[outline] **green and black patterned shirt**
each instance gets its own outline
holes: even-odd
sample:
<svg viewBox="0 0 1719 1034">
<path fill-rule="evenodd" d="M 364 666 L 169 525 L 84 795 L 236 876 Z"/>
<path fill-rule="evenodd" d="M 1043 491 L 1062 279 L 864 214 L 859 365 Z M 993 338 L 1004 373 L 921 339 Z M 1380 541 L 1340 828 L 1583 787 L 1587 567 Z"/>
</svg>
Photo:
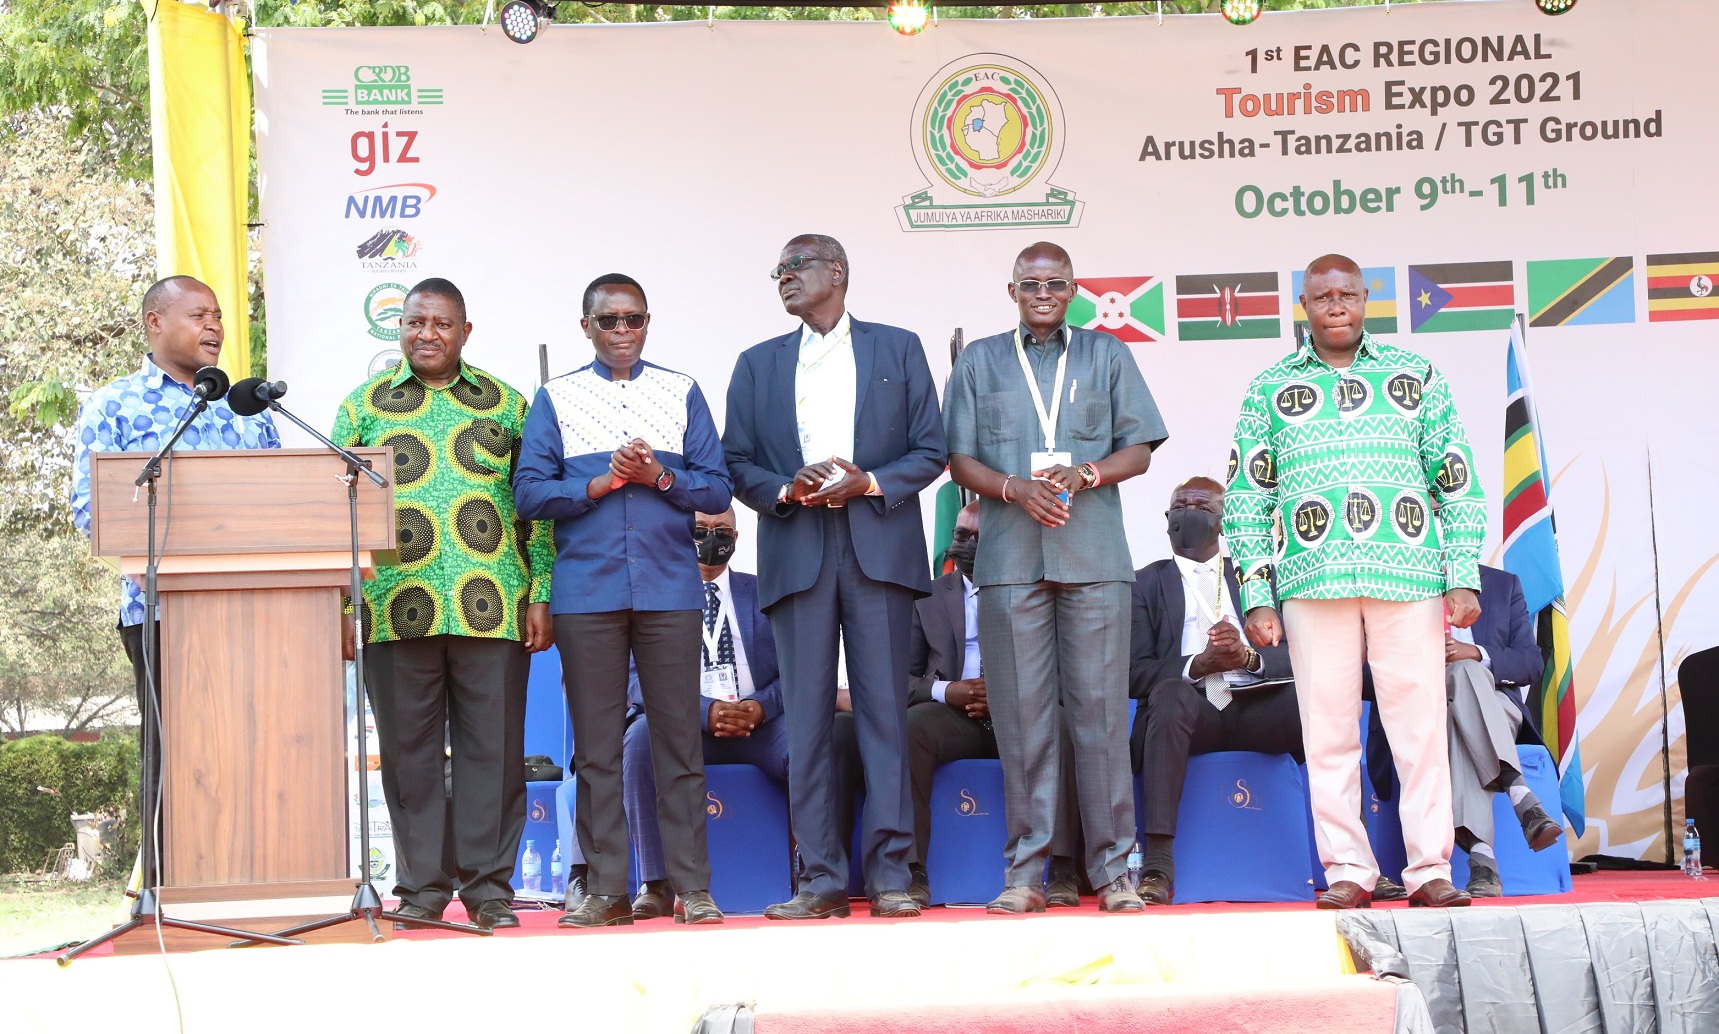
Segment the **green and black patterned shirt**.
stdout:
<svg viewBox="0 0 1719 1034">
<path fill-rule="evenodd" d="M 1479 589 L 1478 560 L 1487 522 L 1484 496 L 1473 469 L 1472 454 L 1445 379 L 1424 357 L 1364 335 L 1352 365 L 1339 371 L 1320 359 L 1309 342 L 1253 379 L 1244 398 L 1230 458 L 1222 528 L 1240 575 L 1244 609 L 1272 605 L 1272 576 L 1279 598 L 1334 599 L 1364 597 L 1390 601 L 1412 601 L 1441 595 L 1450 588 Z M 1274 543 L 1274 523 L 1282 523 L 1282 539 Z"/>
<path fill-rule="evenodd" d="M 524 606 L 549 600 L 554 554 L 551 523 L 518 520 L 512 496 L 512 479 L 528 405 L 522 395 L 498 379 L 461 361 L 460 376 L 443 388 L 426 387 L 404 360 L 358 387 L 341 404 L 330 438 L 345 446 L 383 446 L 392 448 L 399 565 L 377 569 L 376 578 L 364 585 L 366 642 L 382 642 L 443 634 L 520 640 Z"/>
</svg>

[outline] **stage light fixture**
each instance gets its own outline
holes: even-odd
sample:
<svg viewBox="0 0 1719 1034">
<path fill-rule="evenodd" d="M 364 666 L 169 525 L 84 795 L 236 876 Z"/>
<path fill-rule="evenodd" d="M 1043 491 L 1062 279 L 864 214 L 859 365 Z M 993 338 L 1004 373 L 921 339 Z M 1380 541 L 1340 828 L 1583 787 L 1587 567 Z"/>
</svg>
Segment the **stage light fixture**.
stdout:
<svg viewBox="0 0 1719 1034">
<path fill-rule="evenodd" d="M 893 0 L 888 7 L 888 22 L 892 29 L 904 36 L 916 35 L 924 30 L 928 23 L 927 12 L 922 0 Z"/>
<path fill-rule="evenodd" d="M 1535 0 L 1535 4 L 1542 13 L 1548 15 L 1562 15 L 1574 7 L 1577 0 Z"/>
<path fill-rule="evenodd" d="M 1224 0 L 1220 9 L 1223 16 L 1231 23 L 1237 25 L 1247 25 L 1255 21 L 1261 13 L 1262 5 L 1260 0 Z"/>
<path fill-rule="evenodd" d="M 551 20 L 552 10 L 545 0 L 509 0 L 502 9 L 499 20 L 505 36 L 514 43 L 523 44 L 531 43 Z"/>
</svg>

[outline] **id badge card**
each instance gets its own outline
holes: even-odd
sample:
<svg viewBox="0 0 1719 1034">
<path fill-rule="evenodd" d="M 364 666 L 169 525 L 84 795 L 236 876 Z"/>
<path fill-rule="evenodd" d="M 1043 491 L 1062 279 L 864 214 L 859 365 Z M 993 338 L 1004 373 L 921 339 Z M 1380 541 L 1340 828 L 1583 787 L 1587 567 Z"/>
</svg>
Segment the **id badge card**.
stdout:
<svg viewBox="0 0 1719 1034">
<path fill-rule="evenodd" d="M 702 668 L 700 686 L 701 696 L 708 699 L 731 702 L 739 699 L 736 671 L 734 665 L 729 664 Z"/>
</svg>

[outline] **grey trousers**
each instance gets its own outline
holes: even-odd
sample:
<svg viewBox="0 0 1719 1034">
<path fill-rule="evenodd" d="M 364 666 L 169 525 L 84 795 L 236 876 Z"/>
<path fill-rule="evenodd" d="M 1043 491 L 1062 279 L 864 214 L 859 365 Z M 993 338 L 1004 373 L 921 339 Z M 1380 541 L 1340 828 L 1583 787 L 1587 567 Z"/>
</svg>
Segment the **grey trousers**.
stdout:
<svg viewBox="0 0 1719 1034">
<path fill-rule="evenodd" d="M 1514 781 L 1520 763 L 1514 742 L 1523 717 L 1512 698 L 1497 689 L 1491 671 L 1478 661 L 1462 660 L 1447 665 L 1445 674 L 1449 719 L 1449 748 L 1454 828 L 1465 829 L 1480 842 L 1492 845 L 1495 836 L 1492 795 Z"/>
<path fill-rule="evenodd" d="M 1073 750 L 1079 814 L 1085 840 L 1087 876 L 1096 889 L 1123 875 L 1134 838 L 1134 805 L 1128 744 L 1129 582 L 1071 584 L 1045 582 L 980 587 L 979 636 L 988 696 L 1004 778 L 1008 828 L 1005 883 L 1009 886 L 1039 886 L 1057 829 L 1057 806 L 1061 787 L 1059 727 L 1065 719 Z"/>
</svg>

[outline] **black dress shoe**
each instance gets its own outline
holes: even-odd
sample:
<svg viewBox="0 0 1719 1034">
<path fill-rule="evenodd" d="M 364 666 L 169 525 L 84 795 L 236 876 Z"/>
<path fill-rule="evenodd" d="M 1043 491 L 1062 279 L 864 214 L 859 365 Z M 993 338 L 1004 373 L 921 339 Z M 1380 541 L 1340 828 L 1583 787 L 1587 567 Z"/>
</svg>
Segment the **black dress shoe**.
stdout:
<svg viewBox="0 0 1719 1034">
<path fill-rule="evenodd" d="M 1143 875 L 1138 887 L 1138 894 L 1143 903 L 1150 906 L 1157 905 L 1169 905 L 1173 903 L 1174 886 L 1173 879 L 1163 873 L 1148 869 Z"/>
<path fill-rule="evenodd" d="M 916 917 L 921 914 L 921 909 L 917 902 L 905 891 L 892 890 L 881 892 L 870 899 L 870 913 L 871 917 L 892 918 L 907 918 Z"/>
<path fill-rule="evenodd" d="M 575 868 L 567 883 L 564 901 L 564 910 L 570 912 L 578 909 L 588 895 L 587 873 L 584 866 L 580 866 Z"/>
<path fill-rule="evenodd" d="M 1443 879 L 1435 879 L 1423 885 L 1409 896 L 1410 907 L 1431 907 L 1436 908 L 1463 907 L 1471 904 L 1471 897 L 1467 892 L 1454 887 L 1450 881 Z"/>
<path fill-rule="evenodd" d="M 673 906 L 674 922 L 692 925 L 714 925 L 723 923 L 726 919 L 707 891 L 691 891 L 676 898 Z"/>
<path fill-rule="evenodd" d="M 403 902 L 393 910 L 395 914 L 403 918 L 439 921 L 443 920 L 443 912 L 439 910 L 433 910 L 417 904 Z"/>
<path fill-rule="evenodd" d="M 1526 809 L 1520 819 L 1525 837 L 1531 849 L 1537 852 L 1545 849 L 1556 843 L 1562 832 L 1562 825 L 1552 818 L 1540 807 L 1536 805 Z"/>
<path fill-rule="evenodd" d="M 764 912 L 765 918 L 773 920 L 811 920 L 833 918 L 848 918 L 851 914 L 851 908 L 846 900 L 826 899 L 810 891 L 801 891 L 790 901 L 769 906 Z"/>
<path fill-rule="evenodd" d="M 1403 900 L 1409 896 L 1406 888 L 1385 876 L 1380 875 L 1371 893 L 1371 900 L 1375 902 L 1381 902 Z"/>
<path fill-rule="evenodd" d="M 471 914 L 471 923 L 485 929 L 510 928 L 518 928 L 520 923 L 508 901 L 500 899 L 492 899 L 481 902 Z"/>
<path fill-rule="evenodd" d="M 564 928 L 590 928 L 633 924 L 632 906 L 624 895 L 610 895 L 588 894 L 578 908 L 561 917 L 557 925 Z"/>
<path fill-rule="evenodd" d="M 1080 906 L 1079 875 L 1073 868 L 1053 860 L 1050 868 L 1045 891 L 1045 902 L 1047 907 L 1068 908 L 1075 908 Z"/>
<path fill-rule="evenodd" d="M 919 906 L 922 910 L 930 907 L 931 899 L 927 870 L 923 866 L 911 862 L 909 866 L 910 876 L 910 883 L 907 893 Z"/>
<path fill-rule="evenodd" d="M 667 880 L 644 881 L 639 892 L 632 902 L 632 916 L 635 921 L 643 921 L 660 918 L 669 915 L 673 908 L 674 895 Z"/>
<path fill-rule="evenodd" d="M 1334 883 L 1325 891 L 1318 894 L 1316 898 L 1316 907 L 1323 909 L 1339 909 L 1370 908 L 1372 895 L 1358 884 L 1347 880 L 1341 880 Z"/>
</svg>

